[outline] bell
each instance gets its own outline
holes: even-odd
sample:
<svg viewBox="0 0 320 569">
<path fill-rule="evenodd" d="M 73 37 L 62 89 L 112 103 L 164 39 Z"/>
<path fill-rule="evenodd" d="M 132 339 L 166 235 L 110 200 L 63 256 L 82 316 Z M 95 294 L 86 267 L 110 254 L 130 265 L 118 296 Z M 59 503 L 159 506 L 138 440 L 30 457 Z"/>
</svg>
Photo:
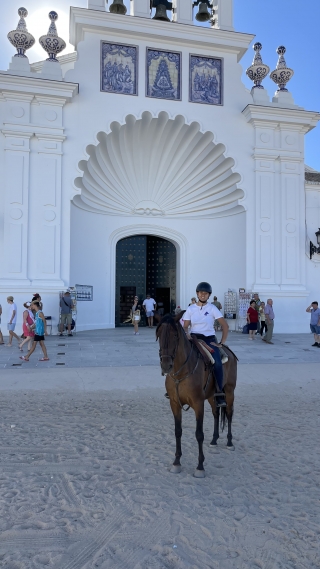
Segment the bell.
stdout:
<svg viewBox="0 0 320 569">
<path fill-rule="evenodd" d="M 125 15 L 127 11 L 127 9 L 123 2 L 123 0 L 114 0 L 112 4 L 110 6 L 109 11 L 112 13 L 120 14 Z"/>
<path fill-rule="evenodd" d="M 197 21 L 201 22 L 205 22 L 209 20 L 210 18 L 210 14 L 208 8 L 208 6 L 206 2 L 201 2 L 199 6 L 199 8 L 198 12 L 195 17 Z"/>
<path fill-rule="evenodd" d="M 170 21 L 170 20 L 167 15 L 166 6 L 163 4 L 158 4 L 156 7 L 156 13 L 153 19 L 165 21 Z"/>
</svg>

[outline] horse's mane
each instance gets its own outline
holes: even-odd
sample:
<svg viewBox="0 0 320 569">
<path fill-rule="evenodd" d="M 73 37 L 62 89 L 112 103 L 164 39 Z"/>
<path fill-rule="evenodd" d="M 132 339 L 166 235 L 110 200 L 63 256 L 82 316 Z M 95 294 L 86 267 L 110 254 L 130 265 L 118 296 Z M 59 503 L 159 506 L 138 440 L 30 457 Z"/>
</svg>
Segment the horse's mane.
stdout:
<svg viewBox="0 0 320 569">
<path fill-rule="evenodd" d="M 177 325 L 174 319 L 171 314 L 167 314 L 165 315 L 164 315 L 160 322 L 158 324 L 156 330 L 156 335 L 158 338 L 158 332 L 162 324 L 168 324 L 176 331 L 178 330 Z"/>
</svg>

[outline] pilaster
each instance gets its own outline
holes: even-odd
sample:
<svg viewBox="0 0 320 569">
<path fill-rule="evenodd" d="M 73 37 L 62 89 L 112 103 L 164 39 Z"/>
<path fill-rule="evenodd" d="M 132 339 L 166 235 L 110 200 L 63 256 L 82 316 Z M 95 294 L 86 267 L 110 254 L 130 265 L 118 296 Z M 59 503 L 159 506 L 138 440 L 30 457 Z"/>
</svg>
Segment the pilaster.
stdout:
<svg viewBox="0 0 320 569">
<path fill-rule="evenodd" d="M 244 109 L 243 114 L 254 129 L 254 147 L 252 157 L 255 162 L 255 186 L 249 200 L 251 212 L 254 211 L 255 229 L 248 227 L 247 246 L 248 256 L 255 259 L 254 280 L 247 283 L 248 288 L 261 292 L 306 295 L 304 254 L 305 240 L 304 158 L 304 134 L 315 126 L 320 117 L 318 113 L 307 112 L 299 108 L 276 108 L 271 104 L 268 106 L 250 105 Z"/>
<path fill-rule="evenodd" d="M 28 226 L 30 159 L 30 141 L 31 135 L 23 131 L 14 130 L 2 130 L 2 133 L 5 137 L 5 160 L 4 183 L 5 192 L 4 205 L 3 230 L 3 261 L 2 280 L 9 282 L 14 280 L 20 284 L 29 284 L 28 273 Z"/>
<path fill-rule="evenodd" d="M 3 260 L 1 264 L 0 287 L 9 285 L 15 289 L 38 284 L 46 289 L 54 287 L 61 288 L 64 284 L 61 278 L 61 247 L 69 247 L 69 243 L 61 244 L 61 221 L 62 182 L 61 175 L 64 134 L 63 121 L 63 107 L 66 102 L 71 100 L 78 86 L 74 84 L 26 77 L 9 76 L 8 74 L 0 74 L 0 94 L 5 101 L 4 120 L 1 130 L 5 140 L 5 180 L 4 213 L 2 230 L 3 238 Z"/>
</svg>

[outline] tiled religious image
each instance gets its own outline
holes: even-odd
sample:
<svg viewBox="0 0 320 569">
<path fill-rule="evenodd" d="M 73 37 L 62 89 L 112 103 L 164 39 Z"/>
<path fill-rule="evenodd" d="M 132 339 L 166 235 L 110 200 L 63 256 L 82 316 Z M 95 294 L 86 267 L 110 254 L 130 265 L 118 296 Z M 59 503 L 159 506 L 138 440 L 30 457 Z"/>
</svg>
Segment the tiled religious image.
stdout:
<svg viewBox="0 0 320 569">
<path fill-rule="evenodd" d="M 189 86 L 189 99 L 191 102 L 216 105 L 222 105 L 222 59 L 211 57 L 200 56 L 194 55 L 190 55 Z"/>
<path fill-rule="evenodd" d="M 146 91 L 146 95 L 149 97 L 174 100 L 181 100 L 181 53 L 168 51 L 163 51 L 147 48 Z"/>
<path fill-rule="evenodd" d="M 101 90 L 105 92 L 130 95 L 137 95 L 137 71 L 138 49 L 136 46 L 117 44 L 103 41 L 101 44 Z"/>
</svg>

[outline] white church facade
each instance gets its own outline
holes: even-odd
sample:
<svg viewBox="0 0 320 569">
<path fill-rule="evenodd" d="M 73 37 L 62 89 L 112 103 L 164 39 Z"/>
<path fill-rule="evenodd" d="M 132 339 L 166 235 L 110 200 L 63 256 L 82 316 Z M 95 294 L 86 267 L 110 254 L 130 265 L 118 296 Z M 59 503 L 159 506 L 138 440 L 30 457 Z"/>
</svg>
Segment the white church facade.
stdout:
<svg viewBox="0 0 320 569">
<path fill-rule="evenodd" d="M 320 226 L 320 175 L 304 164 L 304 136 L 319 122 L 320 114 L 296 106 L 286 84 L 291 75 L 280 49 L 278 62 L 267 62 L 279 84 L 272 99 L 260 83 L 269 70 L 262 61 L 258 44 L 254 66 L 248 73 L 254 81 L 251 93 L 241 81 L 241 59 L 255 36 L 233 31 L 232 0 L 218 0 L 213 28 L 194 25 L 191 0 L 175 0 L 172 21 L 151 18 L 149 0 L 131 0 L 131 14 L 106 11 L 105 0 L 88 0 L 88 8 L 70 8 L 70 39 L 75 53 L 54 57 L 63 46 L 55 31 L 55 15 L 43 42 L 51 59 L 31 65 L 21 49 L 6 71 L 0 72 L 0 293 L 3 306 L 7 295 L 13 295 L 22 313 L 22 304 L 37 292 L 41 294 L 46 312 L 58 324 L 58 292 L 76 284 L 93 285 L 93 301 L 78 303 L 78 330 L 110 328 L 120 324 L 132 294 L 138 294 L 141 299 L 148 291 L 172 310 L 177 305 L 187 307 L 199 281 L 209 281 L 220 300 L 228 289 L 257 291 L 262 299 L 273 298 L 276 317 L 275 332 L 308 332 L 308 316 L 304 311 L 313 299 L 320 301 L 320 249 L 310 258 L 310 241 Z"/>
</svg>

